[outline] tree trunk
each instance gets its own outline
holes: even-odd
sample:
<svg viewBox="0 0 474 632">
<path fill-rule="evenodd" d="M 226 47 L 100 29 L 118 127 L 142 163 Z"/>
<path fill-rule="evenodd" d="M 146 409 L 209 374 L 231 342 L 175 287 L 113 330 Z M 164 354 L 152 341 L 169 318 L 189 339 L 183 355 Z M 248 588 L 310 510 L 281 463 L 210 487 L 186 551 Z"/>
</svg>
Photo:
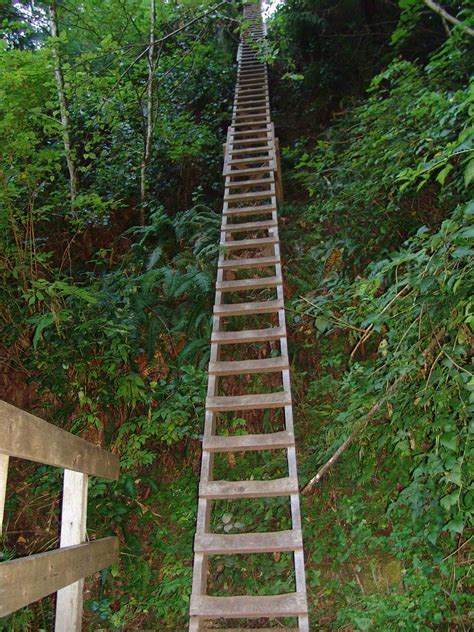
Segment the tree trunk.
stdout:
<svg viewBox="0 0 474 632">
<path fill-rule="evenodd" d="M 55 74 L 60 110 L 62 129 L 62 133 L 66 159 L 69 173 L 71 202 L 74 204 L 78 191 L 78 175 L 72 143 L 71 126 L 70 121 L 68 101 L 66 96 L 64 76 L 61 63 L 61 58 L 58 40 L 59 34 L 57 11 L 57 4 L 54 0 L 51 4 L 49 11 L 51 34 L 55 41 L 53 47 L 54 70 Z"/>
<path fill-rule="evenodd" d="M 147 95 L 145 117 L 146 115 L 143 153 L 140 172 L 140 224 L 144 226 L 145 220 L 145 210 L 144 206 L 146 198 L 146 171 L 151 157 L 152 149 L 154 126 L 154 83 L 155 61 L 155 19 L 156 13 L 155 0 L 150 0 L 150 24 L 149 39 L 148 58 L 147 56 L 148 66 Z"/>
</svg>

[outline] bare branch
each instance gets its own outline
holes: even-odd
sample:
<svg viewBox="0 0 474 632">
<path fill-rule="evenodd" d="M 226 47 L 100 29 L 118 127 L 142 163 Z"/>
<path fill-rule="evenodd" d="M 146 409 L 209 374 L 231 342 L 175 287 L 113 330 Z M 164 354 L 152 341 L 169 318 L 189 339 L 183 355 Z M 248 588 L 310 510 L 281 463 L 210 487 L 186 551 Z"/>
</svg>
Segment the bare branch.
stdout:
<svg viewBox="0 0 474 632">
<path fill-rule="evenodd" d="M 431 10 L 440 15 L 444 22 L 449 22 L 454 25 L 458 26 L 463 32 L 467 33 L 474 38 L 474 30 L 471 28 L 465 25 L 458 19 L 450 14 L 442 7 L 437 3 L 432 0 L 424 0 L 424 2 Z"/>
<path fill-rule="evenodd" d="M 406 374 L 396 379 L 393 383 L 387 390 L 383 397 L 374 404 L 365 416 L 360 424 L 357 425 L 346 439 L 325 464 L 320 468 L 315 476 L 306 484 L 301 493 L 304 494 L 308 494 L 338 459 L 341 455 L 349 446 L 357 435 L 367 426 L 368 422 L 372 419 L 396 388 L 400 382 L 404 380 L 406 376 Z"/>
</svg>

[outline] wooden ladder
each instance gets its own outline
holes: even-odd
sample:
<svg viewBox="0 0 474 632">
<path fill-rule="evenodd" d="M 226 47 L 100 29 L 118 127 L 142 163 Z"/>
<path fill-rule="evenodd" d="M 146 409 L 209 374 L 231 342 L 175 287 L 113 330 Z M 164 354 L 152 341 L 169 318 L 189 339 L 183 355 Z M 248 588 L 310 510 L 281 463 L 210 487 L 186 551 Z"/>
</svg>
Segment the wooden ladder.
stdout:
<svg viewBox="0 0 474 632">
<path fill-rule="evenodd" d="M 298 622 L 298 628 L 278 628 L 278 630 L 309 632 L 301 522 L 284 305 L 283 284 L 277 218 L 277 199 L 281 197 L 281 187 L 278 146 L 270 116 L 267 70 L 256 55 L 255 45 L 265 34 L 259 3 L 244 7 L 244 19 L 250 25 L 243 35 L 238 52 L 238 74 L 232 120 L 228 133 L 224 161 L 225 190 L 221 234 L 221 253 L 219 257 L 212 333 L 196 533 L 192 592 L 190 604 L 190 632 L 204 632 L 208 620 L 241 620 L 239 631 L 248 619 L 268 620 L 295 618 Z M 292 552 L 296 590 L 292 593 L 269 596 L 211 596 L 206 593 L 209 555 Z M 230 534 L 211 533 L 212 501 L 270 497 L 289 497 L 292 527 L 287 531 Z M 279 479 L 234 481 L 213 480 L 214 454 L 219 453 L 286 449 L 288 475 Z M 285 430 L 269 433 L 223 436 L 219 421 L 223 412 L 282 409 Z M 279 372 L 282 386 L 278 392 L 232 395 L 219 394 L 225 387 L 226 376 Z M 269 342 L 279 345 L 280 354 L 275 358 L 220 361 L 225 345 L 247 345 Z M 247 329 L 231 323 L 260 313 L 275 321 L 271 327 Z M 263 290 L 267 300 L 239 302 L 239 293 Z M 235 276 L 244 271 L 254 275 L 236 280 Z M 268 276 L 254 276 L 266 270 L 271 270 Z"/>
</svg>

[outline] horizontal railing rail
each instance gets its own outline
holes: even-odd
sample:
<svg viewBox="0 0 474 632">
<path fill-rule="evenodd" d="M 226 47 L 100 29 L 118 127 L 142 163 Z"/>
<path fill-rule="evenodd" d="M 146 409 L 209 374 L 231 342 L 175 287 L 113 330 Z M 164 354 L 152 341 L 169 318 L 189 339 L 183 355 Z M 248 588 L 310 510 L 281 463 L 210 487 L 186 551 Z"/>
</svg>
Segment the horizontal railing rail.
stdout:
<svg viewBox="0 0 474 632">
<path fill-rule="evenodd" d="M 118 558 L 118 540 L 115 536 L 101 539 L 74 546 L 66 547 L 5 562 L 0 564 L 0 617 L 6 616 L 27 605 L 59 590 L 116 562 Z"/>
<path fill-rule="evenodd" d="M 0 401 L 0 453 L 8 456 L 20 458 L 67 469 L 112 480 L 117 480 L 119 473 L 119 460 L 117 456 L 75 435 L 5 402 Z"/>
</svg>

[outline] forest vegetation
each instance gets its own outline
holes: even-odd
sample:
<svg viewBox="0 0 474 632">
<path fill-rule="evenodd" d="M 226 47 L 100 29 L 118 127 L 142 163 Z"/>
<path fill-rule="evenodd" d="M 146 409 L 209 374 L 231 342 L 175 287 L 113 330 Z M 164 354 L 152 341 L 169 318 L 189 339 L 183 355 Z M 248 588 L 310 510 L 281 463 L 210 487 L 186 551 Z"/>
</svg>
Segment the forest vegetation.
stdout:
<svg viewBox="0 0 474 632">
<path fill-rule="evenodd" d="M 279 209 L 310 610 L 313 629 L 349 631 L 472 630 L 472 569 L 474 386 L 474 241 L 473 12 L 468 0 L 386 0 L 284 0 L 268 20 L 268 37 L 258 54 L 269 63 L 272 115 L 282 150 L 284 197 Z M 0 12 L 0 397 L 120 455 L 121 475 L 117 483 L 90 479 L 88 537 L 120 536 L 120 563 L 86 581 L 84 630 L 185 630 L 188 614 L 199 465 L 222 198 L 222 148 L 230 120 L 242 8 L 235 0 L 146 1 L 142 0 L 2 0 Z M 10 473 L 1 554 L 3 560 L 57 547 L 61 471 L 17 460 Z M 242 565 L 223 557 L 210 572 L 215 592 L 284 592 L 290 577 L 287 555 L 265 560 L 250 555 Z M 54 602 L 49 597 L 0 621 L 0 631 L 51 630 Z M 229 533 L 244 526 L 248 512 L 273 520 L 286 519 L 277 498 L 270 504 L 253 500 L 236 516 L 222 503 L 215 527 Z M 245 479 L 248 457 L 235 453 L 223 465 Z M 271 477 L 271 457 L 260 462 L 256 472 Z M 339 447 L 338 459 L 314 478 Z"/>
</svg>

